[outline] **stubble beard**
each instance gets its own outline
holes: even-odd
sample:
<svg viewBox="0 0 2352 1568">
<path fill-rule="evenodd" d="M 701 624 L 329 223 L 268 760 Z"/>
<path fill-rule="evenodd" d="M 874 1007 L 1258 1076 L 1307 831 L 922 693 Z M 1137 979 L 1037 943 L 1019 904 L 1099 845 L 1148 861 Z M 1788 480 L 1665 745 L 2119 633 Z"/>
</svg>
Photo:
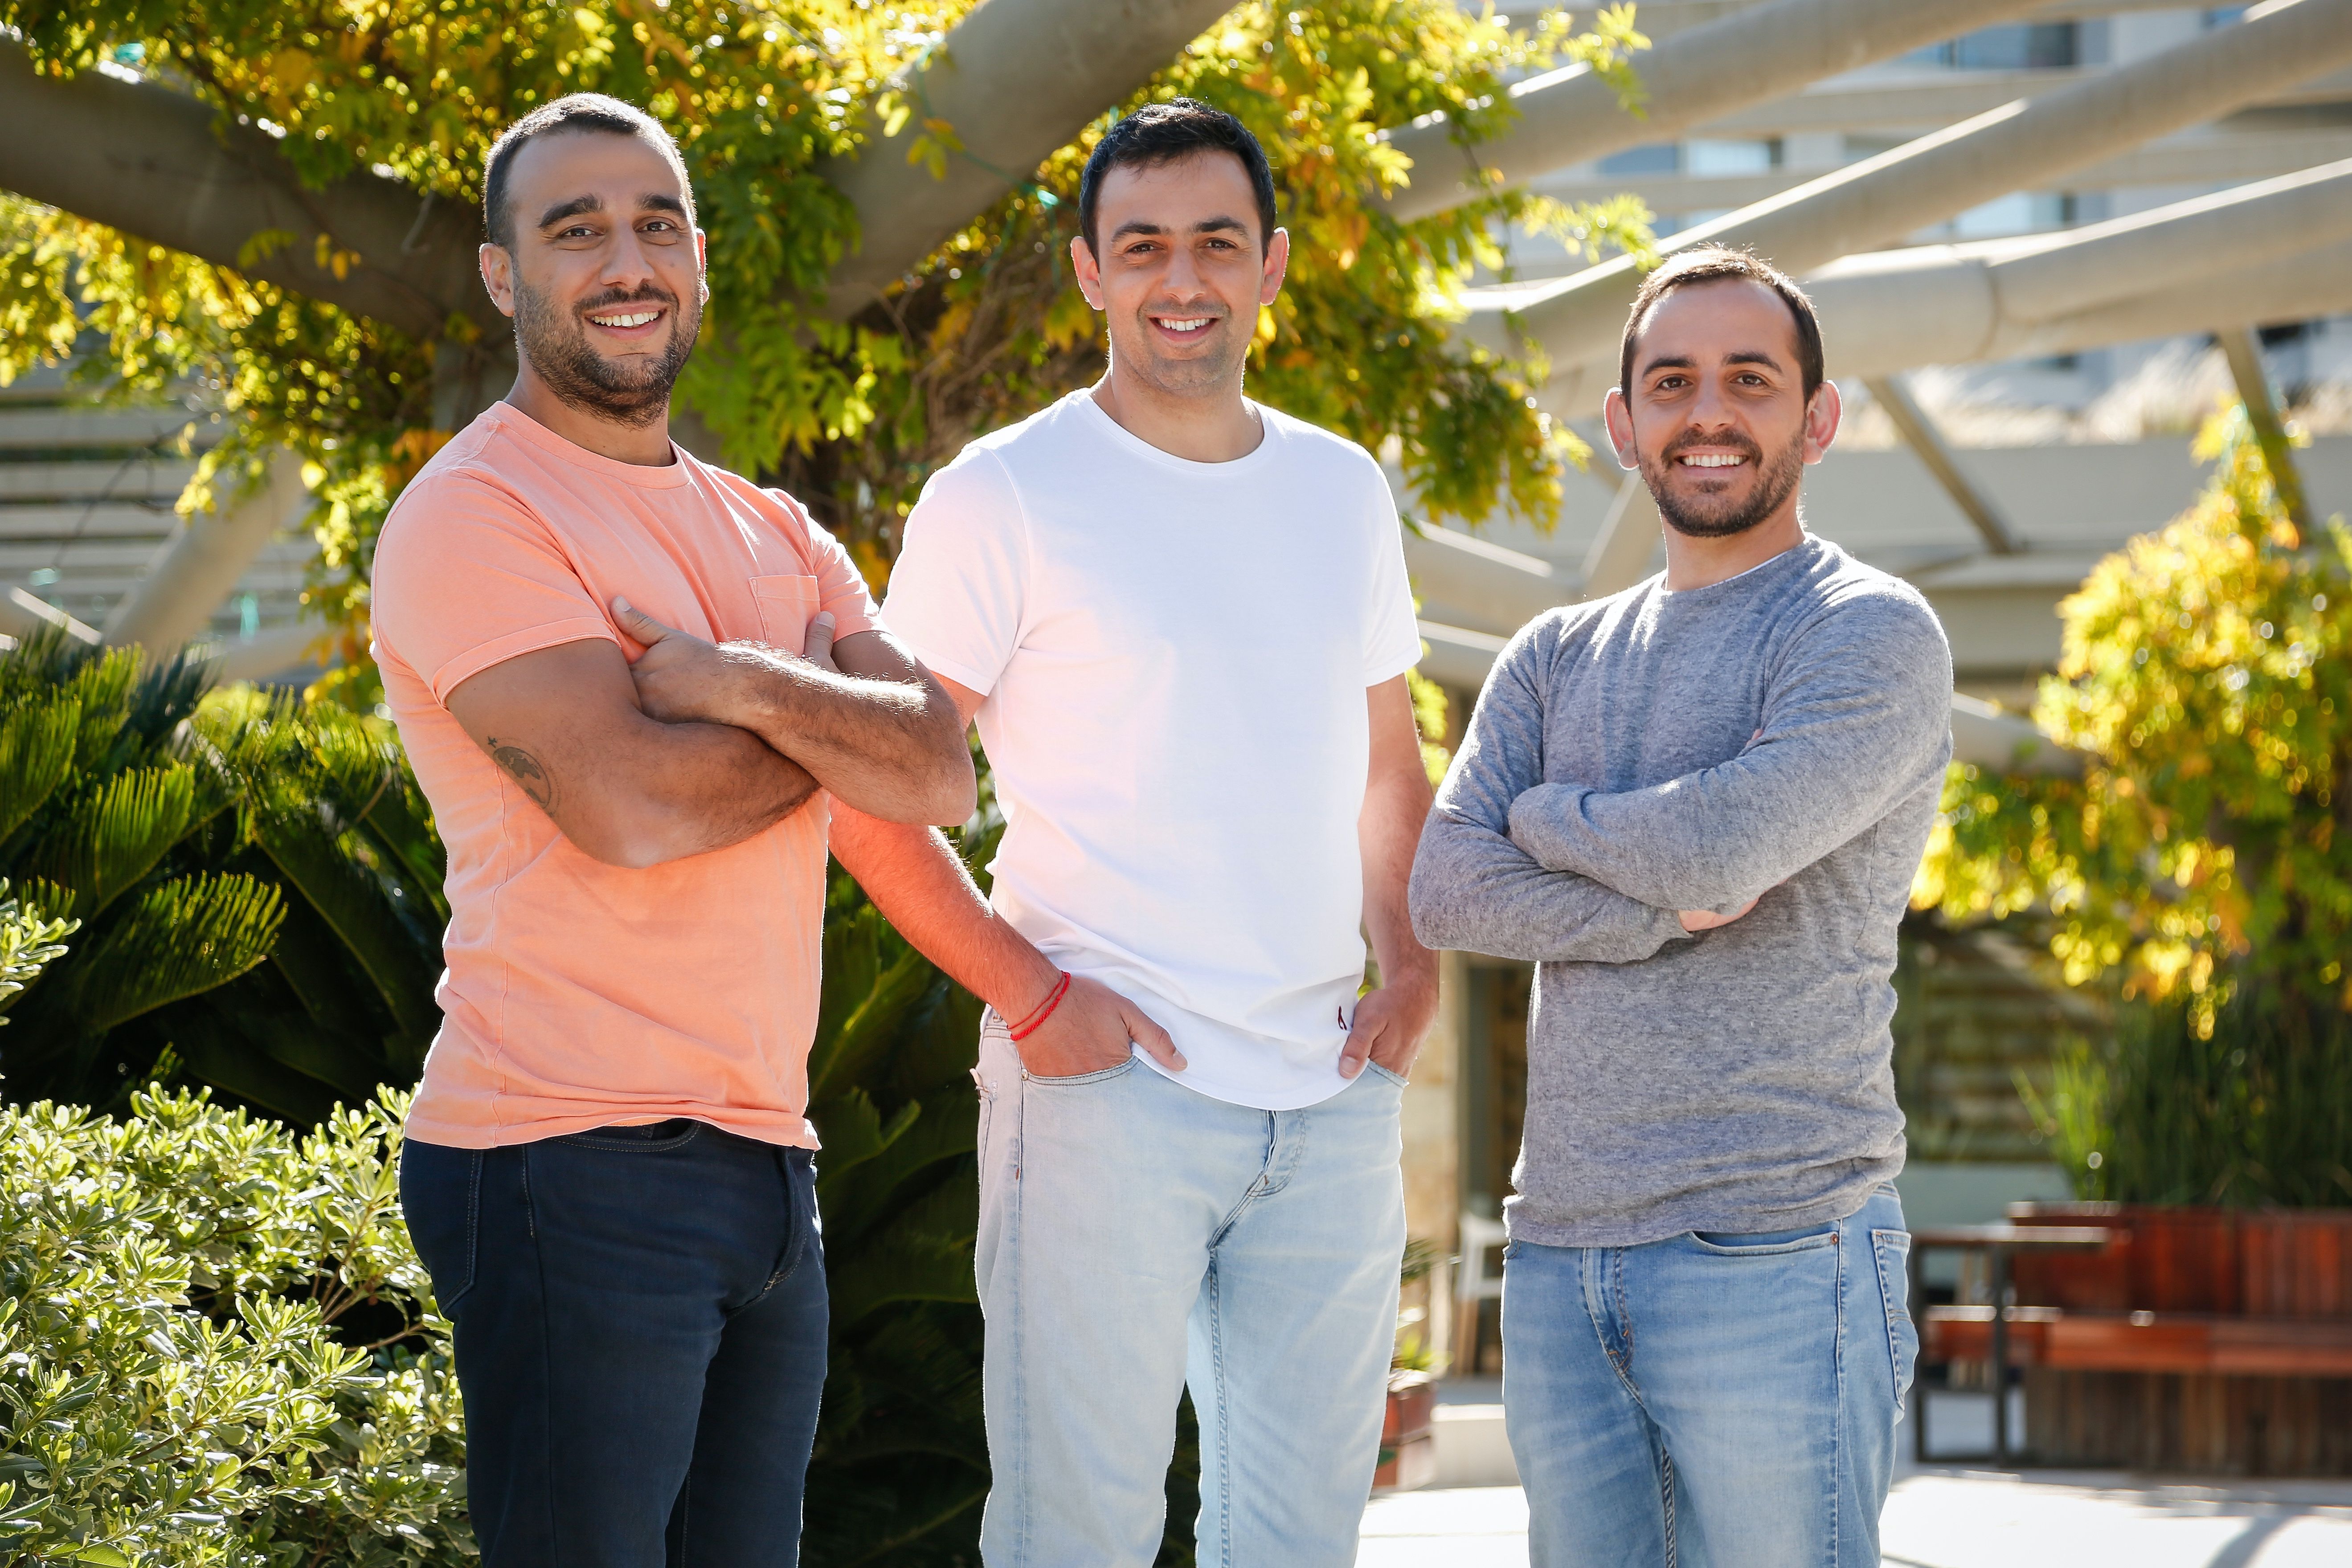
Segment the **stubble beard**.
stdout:
<svg viewBox="0 0 2352 1568">
<path fill-rule="evenodd" d="M 1643 476 L 1665 523 L 1685 537 L 1706 538 L 1729 538 L 1748 531 L 1774 515 L 1794 491 L 1802 475 L 1802 433 L 1768 460 L 1753 444 L 1722 439 L 1677 438 L 1655 459 L 1643 458 Z M 1672 497 L 1667 483 L 1676 470 L 1675 455 L 1685 447 L 1701 444 L 1746 448 L 1748 458 L 1760 468 L 1758 485 L 1744 505 L 1722 497 L 1702 497 L 1685 500 Z"/>
<path fill-rule="evenodd" d="M 1141 312 L 1136 319 L 1137 333 L 1131 353 L 1123 356 L 1128 369 L 1142 382 L 1165 397 L 1184 398 L 1202 396 L 1239 381 L 1246 356 L 1246 344 L 1231 342 L 1232 319 L 1223 316 L 1201 331 L 1219 336 L 1222 351 L 1197 359 L 1173 359 L 1160 354 L 1150 315 L 1177 315 L 1184 312 L 1169 310 Z"/>
<path fill-rule="evenodd" d="M 599 298 L 568 313 L 545 294 L 518 278 L 515 284 L 515 323 L 520 348 L 536 373 L 560 401 L 579 412 L 640 429 L 665 418 L 672 388 L 693 350 L 699 325 L 700 301 L 685 302 L 665 290 L 650 288 Z M 588 343 L 581 317 L 589 309 L 603 309 L 631 303 L 652 303 L 669 307 L 670 335 L 660 356 L 647 360 L 617 361 L 601 354 Z"/>
</svg>

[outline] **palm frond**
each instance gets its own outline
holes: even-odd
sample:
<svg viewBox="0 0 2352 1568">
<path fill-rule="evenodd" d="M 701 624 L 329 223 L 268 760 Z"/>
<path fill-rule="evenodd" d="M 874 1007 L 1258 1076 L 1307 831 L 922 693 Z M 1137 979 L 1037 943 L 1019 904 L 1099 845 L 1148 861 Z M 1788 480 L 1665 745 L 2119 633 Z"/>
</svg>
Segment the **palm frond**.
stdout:
<svg viewBox="0 0 2352 1568">
<path fill-rule="evenodd" d="M 171 764 L 164 767 L 128 769 L 79 793 L 49 826 L 23 862 L 25 871 L 72 890 L 75 901 L 66 913 L 89 920 L 145 876 L 188 829 L 194 810 L 195 772 L 184 764 Z"/>
<path fill-rule="evenodd" d="M 70 991 L 62 998 L 76 1033 L 92 1037 L 169 1002 L 209 989 L 247 971 L 265 958 L 285 915 L 278 890 L 247 875 L 224 874 L 183 877 L 156 885 L 107 926 L 75 966 Z"/>
<path fill-rule="evenodd" d="M 295 782 L 277 778 L 265 782 L 261 795 L 251 800 L 247 817 L 254 841 L 341 942 L 371 981 L 404 1036 L 429 1038 L 438 1023 L 431 995 L 438 975 L 437 944 L 409 927 L 380 877 L 355 860 L 329 827 L 317 802 L 305 798 Z"/>
<path fill-rule="evenodd" d="M 0 844 L 4 842 L 32 816 L 68 776 L 72 767 L 80 716 L 80 704 L 69 695 L 49 695 L 47 701 L 29 702 L 0 717 Z"/>
<path fill-rule="evenodd" d="M 828 1039 L 822 1032 L 810 1058 L 811 1101 L 825 1100 L 835 1087 L 857 1080 L 893 1040 L 904 1018 L 934 985 L 938 971 L 917 949 L 904 946 Z"/>
</svg>

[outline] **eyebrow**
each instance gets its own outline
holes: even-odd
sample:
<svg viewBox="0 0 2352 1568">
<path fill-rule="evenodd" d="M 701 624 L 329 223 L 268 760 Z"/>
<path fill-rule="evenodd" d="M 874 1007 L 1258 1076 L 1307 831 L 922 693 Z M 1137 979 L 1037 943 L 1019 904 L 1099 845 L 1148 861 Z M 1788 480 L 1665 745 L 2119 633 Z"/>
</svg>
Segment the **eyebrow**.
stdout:
<svg viewBox="0 0 2352 1568">
<path fill-rule="evenodd" d="M 589 193 L 554 204 L 545 211 L 539 222 L 539 228 L 545 229 L 569 218 L 602 212 L 604 206 L 600 196 Z M 637 204 L 639 211 L 662 211 L 684 217 L 687 208 L 678 198 L 666 193 L 651 193 L 638 196 Z"/>
<path fill-rule="evenodd" d="M 1733 350 L 1724 356 L 1724 362 L 1732 365 L 1750 364 L 1762 366 L 1777 371 L 1784 368 L 1777 357 L 1761 350 Z M 1683 355 L 1664 355 L 1646 361 L 1641 372 L 1645 378 L 1654 371 L 1664 369 L 1696 369 L 1696 361 L 1691 357 Z"/>
<path fill-rule="evenodd" d="M 1247 226 L 1238 218 L 1227 215 L 1219 215 L 1205 219 L 1192 225 L 1191 232 L 1197 234 L 1233 232 L 1247 234 Z M 1145 219 L 1134 219 L 1117 226 L 1110 237 L 1114 242 L 1131 234 L 1150 235 L 1162 235 L 1170 232 L 1166 226 Z"/>
</svg>

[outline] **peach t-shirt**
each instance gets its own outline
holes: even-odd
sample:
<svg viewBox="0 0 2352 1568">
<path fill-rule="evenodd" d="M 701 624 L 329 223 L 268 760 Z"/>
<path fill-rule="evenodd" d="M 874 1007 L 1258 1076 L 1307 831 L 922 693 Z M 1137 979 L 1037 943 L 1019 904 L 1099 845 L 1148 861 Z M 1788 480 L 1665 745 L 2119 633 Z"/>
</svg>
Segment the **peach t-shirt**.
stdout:
<svg viewBox="0 0 2352 1568">
<path fill-rule="evenodd" d="M 462 681 L 502 661 L 570 641 L 607 638 L 635 658 L 643 649 L 616 632 L 607 607 L 616 593 L 661 622 L 710 640 L 756 640 L 797 651 L 814 613 L 831 612 L 841 637 L 875 628 L 876 607 L 849 556 L 791 498 L 702 464 L 679 448 L 667 467 L 634 466 L 589 453 L 499 402 L 439 451 L 399 497 L 383 528 L 372 580 L 374 645 L 391 709 L 448 852 L 446 967 L 436 994 L 444 1014 L 407 1125 L 418 1141 L 474 1149 L 513 1145 L 611 1124 L 692 1117 L 767 1143 L 815 1146 L 806 1113 L 806 1062 L 817 1012 L 828 810 L 822 792 L 775 826 L 731 847 L 637 871 L 589 858 L 468 737 L 443 704 Z"/>
</svg>

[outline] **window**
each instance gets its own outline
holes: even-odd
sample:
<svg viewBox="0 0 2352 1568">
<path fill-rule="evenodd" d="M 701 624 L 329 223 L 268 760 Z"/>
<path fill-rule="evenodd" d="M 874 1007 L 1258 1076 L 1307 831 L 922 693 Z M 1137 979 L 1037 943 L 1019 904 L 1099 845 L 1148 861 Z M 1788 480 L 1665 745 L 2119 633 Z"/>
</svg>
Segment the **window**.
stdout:
<svg viewBox="0 0 2352 1568">
<path fill-rule="evenodd" d="M 2013 24 L 1989 27 L 1904 56 L 1906 63 L 1960 69 L 2068 68 L 2083 62 L 2079 29 L 2075 23 Z"/>
</svg>

